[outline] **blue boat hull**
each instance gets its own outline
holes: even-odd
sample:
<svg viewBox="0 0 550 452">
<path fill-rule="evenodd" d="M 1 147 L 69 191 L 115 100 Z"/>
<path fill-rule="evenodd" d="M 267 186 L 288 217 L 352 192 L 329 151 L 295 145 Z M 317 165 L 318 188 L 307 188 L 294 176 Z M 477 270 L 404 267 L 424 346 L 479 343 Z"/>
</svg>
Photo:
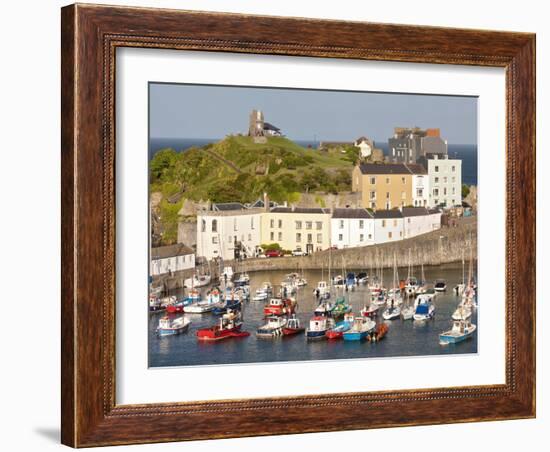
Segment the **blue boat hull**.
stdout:
<svg viewBox="0 0 550 452">
<path fill-rule="evenodd" d="M 469 333 L 461 336 L 454 336 L 440 335 L 440 343 L 448 344 L 452 344 L 459 343 L 471 337 L 473 333 Z"/>
<path fill-rule="evenodd" d="M 345 332 L 343 335 L 343 339 L 347 341 L 359 341 L 364 340 L 367 336 L 368 333 L 366 331 L 364 332 Z"/>
</svg>

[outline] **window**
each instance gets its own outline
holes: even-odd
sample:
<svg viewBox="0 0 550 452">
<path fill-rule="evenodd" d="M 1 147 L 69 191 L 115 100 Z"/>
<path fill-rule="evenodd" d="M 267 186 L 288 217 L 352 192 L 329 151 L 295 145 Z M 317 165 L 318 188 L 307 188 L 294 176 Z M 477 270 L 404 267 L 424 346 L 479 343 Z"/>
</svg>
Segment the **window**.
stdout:
<svg viewBox="0 0 550 452">
<path fill-rule="evenodd" d="M 436 206 L 439 204 L 438 199 L 435 199 L 434 202 Z"/>
<path fill-rule="evenodd" d="M 386 184 L 389 184 L 390 182 L 390 178 L 386 177 Z"/>
<path fill-rule="evenodd" d="M 359 239 L 360 242 L 363 242 L 364 240 L 364 234 L 360 234 Z"/>
<path fill-rule="evenodd" d="M 407 221 L 410 225 L 411 221 L 411 218 L 409 217 L 408 216 Z"/>
<path fill-rule="evenodd" d="M 396 227 L 397 225 L 397 221 L 395 218 L 393 221 L 393 226 Z"/>
<path fill-rule="evenodd" d="M 372 234 L 368 234 L 368 239 L 371 240 L 372 238 Z"/>
<path fill-rule="evenodd" d="M 456 189 L 453 185 L 452 189 L 452 193 L 453 195 L 456 194 Z"/>
<path fill-rule="evenodd" d="M 274 228 L 275 221 L 276 220 L 272 219 L 270 221 L 270 227 L 273 228 Z"/>
<path fill-rule="evenodd" d="M 205 232 L 206 230 L 206 220 L 202 219 L 201 224 L 201 232 Z"/>
<path fill-rule="evenodd" d="M 339 234 L 338 237 L 338 239 L 339 241 L 343 241 L 343 234 Z"/>
<path fill-rule="evenodd" d="M 282 219 L 279 219 L 278 222 L 278 228 L 282 228 Z"/>
<path fill-rule="evenodd" d="M 359 220 L 359 228 L 364 228 L 364 220 Z"/>
<path fill-rule="evenodd" d="M 434 196 L 438 196 L 439 194 L 439 190 L 436 188 L 433 189 L 433 194 Z"/>
<path fill-rule="evenodd" d="M 278 241 L 282 241 L 283 240 L 282 236 L 282 232 L 278 232 Z"/>
<path fill-rule="evenodd" d="M 274 239 L 274 232 L 270 232 L 270 239 L 273 243 Z"/>
<path fill-rule="evenodd" d="M 451 168 L 451 171 L 454 172 L 455 172 L 455 169 L 456 171 L 454 164 Z"/>
<path fill-rule="evenodd" d="M 436 172 L 439 172 L 439 166 L 436 165 L 434 168 L 435 173 Z"/>
<path fill-rule="evenodd" d="M 385 205 L 386 210 L 389 210 L 391 208 L 391 204 L 388 200 Z"/>
<path fill-rule="evenodd" d="M 322 234 L 317 234 L 317 243 L 320 244 L 323 242 L 323 238 Z"/>
<path fill-rule="evenodd" d="M 318 230 L 322 230 L 322 224 L 324 224 L 320 221 L 317 221 L 316 224 L 316 229 Z"/>
<path fill-rule="evenodd" d="M 435 177 L 434 179 L 434 183 L 437 184 L 439 183 L 439 177 Z"/>
<path fill-rule="evenodd" d="M 402 179 L 402 184 L 405 184 L 406 182 L 406 178 L 404 177 L 400 178 Z"/>
<path fill-rule="evenodd" d="M 402 191 L 401 194 L 401 199 L 404 200 L 406 199 L 406 192 Z"/>
<path fill-rule="evenodd" d="M 252 215 L 251 220 L 251 229 L 254 229 L 254 218 Z"/>
<path fill-rule="evenodd" d="M 213 236 L 212 238 L 212 242 L 213 244 L 217 244 L 218 242 L 218 238 L 217 236 Z"/>
<path fill-rule="evenodd" d="M 370 204 L 370 208 L 373 209 L 377 208 L 376 207 L 376 203 L 375 202 L 371 202 Z"/>
<path fill-rule="evenodd" d="M 416 195 L 418 196 L 416 197 L 423 197 L 423 189 L 417 189 Z"/>
<path fill-rule="evenodd" d="M 386 227 L 386 220 L 382 220 L 382 227 Z"/>
<path fill-rule="evenodd" d="M 370 198 L 371 200 L 375 200 L 376 198 L 376 191 L 370 191 Z"/>
<path fill-rule="evenodd" d="M 374 185 L 375 183 L 376 185 L 376 177 L 370 177 L 370 184 Z"/>
<path fill-rule="evenodd" d="M 443 182 L 446 183 L 447 183 L 448 179 L 446 176 L 443 178 Z"/>
<path fill-rule="evenodd" d="M 310 232 L 307 236 L 307 239 L 308 243 L 313 243 L 312 235 Z"/>
<path fill-rule="evenodd" d="M 392 231 L 388 232 L 388 238 L 390 238 L 391 240 L 392 236 L 392 232 L 390 232 Z"/>
<path fill-rule="evenodd" d="M 297 230 L 302 229 L 302 221 L 295 221 L 295 224 Z"/>
<path fill-rule="evenodd" d="M 234 226 L 234 231 L 237 231 L 238 230 L 237 225 L 237 218 L 234 218 L 234 222 L 233 220 Z"/>
<path fill-rule="evenodd" d="M 300 243 L 302 238 L 302 234 L 300 233 L 296 233 L 296 242 Z"/>
<path fill-rule="evenodd" d="M 445 187 L 444 186 L 443 193 L 444 196 L 447 195 L 447 188 Z"/>
<path fill-rule="evenodd" d="M 217 232 L 217 220 L 215 219 L 213 220 L 212 221 L 211 228 L 212 232 Z"/>
<path fill-rule="evenodd" d="M 339 220 L 339 228 L 342 229 L 344 228 L 344 220 Z"/>
<path fill-rule="evenodd" d="M 386 199 L 390 199 L 390 192 L 386 192 Z"/>
<path fill-rule="evenodd" d="M 311 221 L 307 221 L 306 224 L 306 229 L 311 230 L 312 228 L 312 223 Z"/>
<path fill-rule="evenodd" d="M 456 179 L 453 175 L 452 179 L 452 183 L 455 183 L 456 181 Z"/>
</svg>

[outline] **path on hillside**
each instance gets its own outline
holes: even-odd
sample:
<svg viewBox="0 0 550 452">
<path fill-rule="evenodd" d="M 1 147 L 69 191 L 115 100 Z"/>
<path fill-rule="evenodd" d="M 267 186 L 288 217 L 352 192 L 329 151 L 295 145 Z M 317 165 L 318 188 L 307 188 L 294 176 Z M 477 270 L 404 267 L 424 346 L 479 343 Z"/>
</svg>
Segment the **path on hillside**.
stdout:
<svg viewBox="0 0 550 452">
<path fill-rule="evenodd" d="M 232 162 L 233 161 L 228 160 L 217 153 L 216 152 L 209 149 L 203 149 L 203 152 L 205 152 L 224 163 L 232 169 L 239 174 L 243 174 L 243 171 Z"/>
</svg>

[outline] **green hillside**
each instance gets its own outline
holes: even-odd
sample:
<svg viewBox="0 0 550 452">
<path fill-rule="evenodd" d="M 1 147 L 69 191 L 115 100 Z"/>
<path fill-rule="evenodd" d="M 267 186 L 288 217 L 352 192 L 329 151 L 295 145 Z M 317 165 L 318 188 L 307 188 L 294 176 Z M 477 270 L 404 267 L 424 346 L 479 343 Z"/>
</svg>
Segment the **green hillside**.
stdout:
<svg viewBox="0 0 550 452">
<path fill-rule="evenodd" d="M 199 148 L 193 148 L 179 153 L 172 149 L 159 150 L 151 160 L 150 169 L 151 192 L 159 191 L 167 198 L 184 198 L 196 201 L 209 199 L 214 202 L 238 201 L 243 202 L 253 202 L 267 192 L 270 198 L 278 202 L 296 202 L 301 192 L 336 192 L 351 189 L 351 169 L 357 157 L 357 148 L 350 146 L 345 153 L 338 151 L 321 151 L 304 148 L 283 137 L 267 137 L 267 143 L 254 143 L 252 138 L 245 136 L 229 136 L 219 142 Z"/>
</svg>

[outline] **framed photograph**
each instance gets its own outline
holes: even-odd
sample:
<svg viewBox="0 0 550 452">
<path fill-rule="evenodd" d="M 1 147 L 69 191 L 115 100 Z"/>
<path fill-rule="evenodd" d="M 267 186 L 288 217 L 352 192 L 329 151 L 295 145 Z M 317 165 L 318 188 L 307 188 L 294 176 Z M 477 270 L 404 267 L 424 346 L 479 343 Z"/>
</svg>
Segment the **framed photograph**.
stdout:
<svg viewBox="0 0 550 452">
<path fill-rule="evenodd" d="M 535 38 L 533 34 L 73 4 L 62 9 L 62 443 L 77 447 L 525 418 L 535 417 Z"/>
</svg>

